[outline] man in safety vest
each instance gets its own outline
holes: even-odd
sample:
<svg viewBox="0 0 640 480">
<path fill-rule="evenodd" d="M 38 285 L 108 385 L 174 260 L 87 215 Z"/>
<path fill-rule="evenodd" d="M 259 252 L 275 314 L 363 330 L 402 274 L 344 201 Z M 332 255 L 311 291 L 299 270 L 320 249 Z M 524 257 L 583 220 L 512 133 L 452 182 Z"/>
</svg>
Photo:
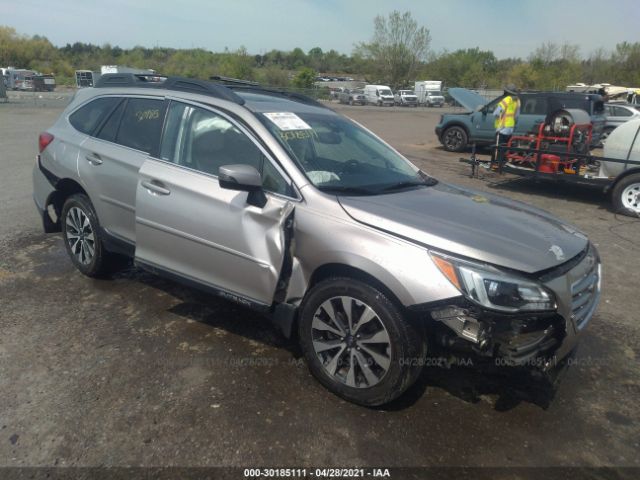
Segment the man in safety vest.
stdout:
<svg viewBox="0 0 640 480">
<path fill-rule="evenodd" d="M 495 119 L 494 126 L 496 130 L 496 144 L 497 146 L 506 144 L 513 133 L 515 128 L 520 111 L 520 101 L 515 87 L 510 86 L 505 89 L 505 95 L 498 104 L 493 113 Z"/>
</svg>

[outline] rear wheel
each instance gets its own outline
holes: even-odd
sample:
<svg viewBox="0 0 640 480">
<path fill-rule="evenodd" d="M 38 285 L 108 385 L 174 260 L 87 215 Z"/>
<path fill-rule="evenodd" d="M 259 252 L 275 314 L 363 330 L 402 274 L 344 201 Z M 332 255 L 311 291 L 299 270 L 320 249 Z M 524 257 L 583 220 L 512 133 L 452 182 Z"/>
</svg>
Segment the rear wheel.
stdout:
<svg viewBox="0 0 640 480">
<path fill-rule="evenodd" d="M 612 200 L 615 212 L 630 216 L 640 216 L 640 174 L 632 174 L 622 179 L 617 183 L 612 192 Z"/>
<path fill-rule="evenodd" d="M 343 278 L 331 278 L 318 284 L 307 294 L 301 309 L 299 328 L 300 342 L 311 372 L 324 386 L 337 395 L 355 403 L 368 406 L 382 405 L 400 396 L 417 378 L 421 370 L 426 348 L 423 334 L 404 319 L 399 309 L 383 293 L 369 285 L 353 279 Z"/>
<path fill-rule="evenodd" d="M 89 198 L 83 194 L 76 194 L 69 197 L 65 202 L 61 213 L 62 233 L 67 252 L 73 263 L 80 272 L 90 277 L 98 277 L 108 273 L 118 259 L 104 249 L 97 216 Z"/>
<path fill-rule="evenodd" d="M 446 129 L 442 134 L 441 138 L 441 142 L 445 150 L 452 152 L 462 152 L 466 148 L 468 141 L 468 137 L 467 133 L 464 128 L 457 126 L 453 126 Z"/>
</svg>

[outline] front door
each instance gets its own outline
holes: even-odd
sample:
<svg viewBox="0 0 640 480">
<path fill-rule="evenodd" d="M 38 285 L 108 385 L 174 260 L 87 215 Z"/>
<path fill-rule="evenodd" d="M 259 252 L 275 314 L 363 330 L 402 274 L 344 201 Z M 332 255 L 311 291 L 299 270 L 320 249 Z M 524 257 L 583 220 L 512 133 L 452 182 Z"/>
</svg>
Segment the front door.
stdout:
<svg viewBox="0 0 640 480">
<path fill-rule="evenodd" d="M 226 297 L 247 304 L 271 305 L 287 248 L 284 231 L 293 210 L 293 203 L 285 194 L 290 186 L 274 168 L 263 149 L 248 135 L 246 130 L 222 113 L 179 102 L 172 102 L 168 109 L 164 134 L 158 159 L 148 159 L 140 170 L 136 194 L 136 261 L 141 264 L 215 289 Z M 219 167 L 231 164 L 250 164 L 262 172 L 267 198 L 266 204 L 261 207 L 247 204 L 247 193 L 220 188 L 217 176 Z"/>
</svg>

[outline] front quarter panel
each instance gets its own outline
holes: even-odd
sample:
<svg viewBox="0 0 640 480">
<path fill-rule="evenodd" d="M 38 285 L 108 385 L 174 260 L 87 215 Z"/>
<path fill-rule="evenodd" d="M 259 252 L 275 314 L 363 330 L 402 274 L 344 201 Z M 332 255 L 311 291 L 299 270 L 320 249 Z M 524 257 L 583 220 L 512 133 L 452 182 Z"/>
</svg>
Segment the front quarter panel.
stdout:
<svg viewBox="0 0 640 480">
<path fill-rule="evenodd" d="M 460 292 L 444 277 L 433 263 L 427 249 L 356 222 L 343 211 L 334 196 L 335 208 L 312 208 L 308 205 L 297 209 L 294 238 L 295 243 L 294 256 L 300 271 L 299 278 L 304 280 L 305 284 L 291 285 L 288 298 L 301 298 L 315 270 L 327 264 L 340 264 L 359 269 L 374 277 L 388 288 L 405 307 L 459 296 Z M 333 202 L 327 198 L 324 202 Z"/>
</svg>

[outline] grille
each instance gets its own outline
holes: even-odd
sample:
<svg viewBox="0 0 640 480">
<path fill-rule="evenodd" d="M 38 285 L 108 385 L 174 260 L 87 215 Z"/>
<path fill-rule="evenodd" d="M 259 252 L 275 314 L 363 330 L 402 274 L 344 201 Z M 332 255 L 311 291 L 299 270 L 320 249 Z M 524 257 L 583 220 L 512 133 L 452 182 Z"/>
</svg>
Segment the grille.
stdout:
<svg viewBox="0 0 640 480">
<path fill-rule="evenodd" d="M 600 291 L 600 263 L 594 262 L 593 266 L 589 269 L 583 277 L 572 284 L 571 288 L 572 298 L 572 318 L 580 331 L 587 325 L 593 314 L 598 303 Z"/>
</svg>

